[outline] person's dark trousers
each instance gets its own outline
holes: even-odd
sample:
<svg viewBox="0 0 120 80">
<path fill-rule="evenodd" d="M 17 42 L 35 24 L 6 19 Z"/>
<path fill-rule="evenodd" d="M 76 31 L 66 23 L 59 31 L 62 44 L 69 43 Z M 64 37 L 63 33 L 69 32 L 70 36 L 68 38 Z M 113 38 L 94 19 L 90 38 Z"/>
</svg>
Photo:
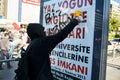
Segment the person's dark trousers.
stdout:
<svg viewBox="0 0 120 80">
<path fill-rule="evenodd" d="M 0 53 L 0 60 L 4 60 L 4 54 L 1 50 Z M 4 62 L 0 62 L 0 70 L 4 69 L 2 67 L 2 63 Z"/>
<path fill-rule="evenodd" d="M 0 70 L 4 69 L 2 67 L 2 62 L 0 62 Z M 0 60 L 1 60 L 1 59 L 0 58 Z"/>
<path fill-rule="evenodd" d="M 8 52 L 4 50 L 1 51 L 4 57 L 3 59 L 5 59 L 6 56 L 6 59 L 9 59 L 10 56 Z M 7 68 L 11 68 L 10 61 L 7 61 Z"/>
<path fill-rule="evenodd" d="M 7 68 L 11 68 L 10 61 L 7 61 Z M 10 57 L 9 53 L 7 53 L 6 56 L 7 59 L 11 58 Z"/>
</svg>

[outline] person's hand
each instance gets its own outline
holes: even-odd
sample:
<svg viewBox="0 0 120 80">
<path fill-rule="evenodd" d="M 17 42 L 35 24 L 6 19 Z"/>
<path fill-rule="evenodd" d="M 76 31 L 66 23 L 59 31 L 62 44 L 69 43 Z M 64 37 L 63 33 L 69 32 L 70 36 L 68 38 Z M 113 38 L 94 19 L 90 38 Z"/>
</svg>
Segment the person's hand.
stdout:
<svg viewBox="0 0 120 80">
<path fill-rule="evenodd" d="M 70 18 L 69 16 L 68 18 L 70 21 L 74 19 L 76 19 L 78 21 L 78 25 L 81 21 L 82 23 L 83 17 L 83 13 L 81 11 L 77 10 L 75 12 L 74 10 L 73 16 Z"/>
<path fill-rule="evenodd" d="M 78 24 L 79 23 L 82 21 L 82 17 L 83 15 L 81 11 L 80 10 L 76 10 L 75 12 L 74 10 L 73 17 L 78 20 Z"/>
<path fill-rule="evenodd" d="M 79 17 L 74 17 L 78 22 L 79 24 L 81 21 Z"/>
</svg>

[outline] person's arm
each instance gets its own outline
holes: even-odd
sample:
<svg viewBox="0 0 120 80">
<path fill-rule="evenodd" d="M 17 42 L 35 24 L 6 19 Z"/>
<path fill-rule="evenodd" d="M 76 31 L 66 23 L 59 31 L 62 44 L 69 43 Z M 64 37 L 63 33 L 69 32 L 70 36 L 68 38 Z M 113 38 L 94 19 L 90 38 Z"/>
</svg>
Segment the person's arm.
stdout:
<svg viewBox="0 0 120 80">
<path fill-rule="evenodd" d="M 79 21 L 76 19 L 72 19 L 69 24 L 65 26 L 65 28 L 56 34 L 51 36 L 47 36 L 49 37 L 45 38 L 45 42 L 48 42 L 45 44 L 49 44 L 46 46 L 50 46 L 51 51 L 59 42 L 63 41 L 74 28 L 77 24 L 78 26 Z"/>
</svg>

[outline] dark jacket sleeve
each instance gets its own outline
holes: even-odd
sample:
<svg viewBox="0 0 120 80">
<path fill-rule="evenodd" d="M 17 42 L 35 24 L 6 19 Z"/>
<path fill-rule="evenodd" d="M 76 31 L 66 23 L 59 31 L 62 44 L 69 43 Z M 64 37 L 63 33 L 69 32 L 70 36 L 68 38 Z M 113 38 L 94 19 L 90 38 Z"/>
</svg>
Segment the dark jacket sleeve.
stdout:
<svg viewBox="0 0 120 80">
<path fill-rule="evenodd" d="M 56 34 L 51 36 L 46 37 L 45 41 L 47 45 L 45 46 L 50 46 L 51 51 L 59 42 L 63 41 L 74 28 L 77 24 L 78 26 L 78 21 L 76 19 L 72 19 L 74 20 L 71 20 L 69 24 L 65 26 L 65 28 Z M 46 42 L 46 40 L 47 40 L 47 41 Z"/>
</svg>

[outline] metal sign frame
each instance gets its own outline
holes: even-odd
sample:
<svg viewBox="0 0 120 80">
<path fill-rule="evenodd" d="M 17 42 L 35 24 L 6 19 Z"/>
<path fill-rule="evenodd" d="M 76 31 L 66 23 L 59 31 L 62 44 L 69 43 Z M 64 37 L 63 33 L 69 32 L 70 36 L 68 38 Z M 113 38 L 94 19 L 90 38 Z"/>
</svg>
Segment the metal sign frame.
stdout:
<svg viewBox="0 0 120 80">
<path fill-rule="evenodd" d="M 96 0 L 96 10 L 95 21 L 95 25 L 94 40 L 94 46 L 93 55 L 93 59 L 92 74 L 92 79 L 90 80 L 99 80 L 97 79 L 102 80 L 106 80 L 106 70 L 107 54 L 107 50 L 108 38 L 108 34 L 109 18 L 109 7 L 110 1 L 108 0 Z"/>
</svg>

